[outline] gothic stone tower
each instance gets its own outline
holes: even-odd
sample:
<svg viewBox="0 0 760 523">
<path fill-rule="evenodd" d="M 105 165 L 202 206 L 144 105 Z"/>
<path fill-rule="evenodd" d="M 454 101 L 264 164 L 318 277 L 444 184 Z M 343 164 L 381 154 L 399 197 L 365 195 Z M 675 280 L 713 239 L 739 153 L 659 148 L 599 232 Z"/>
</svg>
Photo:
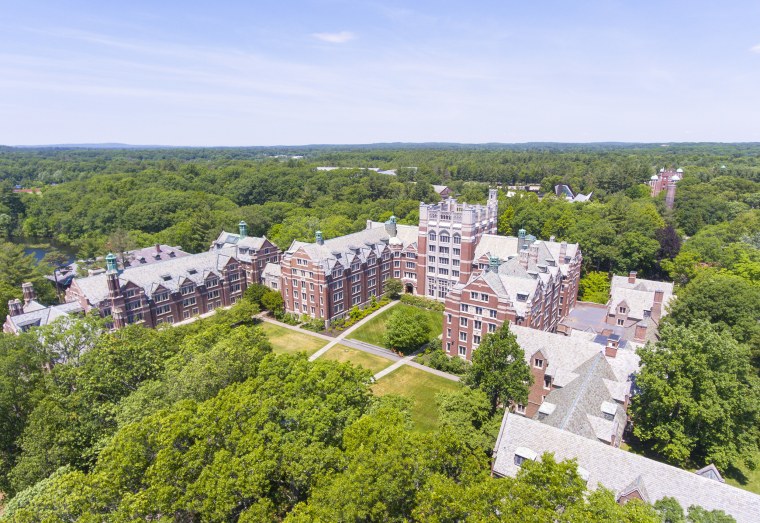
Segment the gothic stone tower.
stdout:
<svg viewBox="0 0 760 523">
<path fill-rule="evenodd" d="M 497 189 L 490 189 L 487 203 L 474 205 L 459 203 L 452 197 L 437 204 L 420 203 L 417 270 L 417 293 L 442 301 L 454 285 L 468 280 L 473 271 L 474 253 L 482 234 L 497 234 L 498 206 Z"/>
</svg>

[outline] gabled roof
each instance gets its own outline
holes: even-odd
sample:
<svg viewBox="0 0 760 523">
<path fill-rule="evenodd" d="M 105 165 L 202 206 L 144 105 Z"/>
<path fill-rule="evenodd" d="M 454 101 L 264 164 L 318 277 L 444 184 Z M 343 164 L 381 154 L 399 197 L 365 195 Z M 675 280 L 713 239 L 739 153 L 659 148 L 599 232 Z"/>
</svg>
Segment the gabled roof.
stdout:
<svg viewBox="0 0 760 523">
<path fill-rule="evenodd" d="M 366 229 L 358 232 L 330 239 L 325 239 L 322 244 L 298 241 L 293 242 L 287 252 L 294 253 L 300 250 L 313 261 L 321 265 L 325 270 L 331 271 L 339 261 L 342 267 L 347 267 L 351 265 L 351 260 L 366 261 L 370 256 L 380 257 L 388 244 L 396 244 L 405 247 L 417 243 L 419 228 L 415 226 L 396 224 L 396 235 L 392 238 L 389 234 L 384 223 L 368 221 Z"/>
<path fill-rule="evenodd" d="M 512 325 L 510 329 L 515 335 L 529 365 L 534 354 L 540 352 L 545 358 L 545 374 L 551 377 L 554 388 L 546 396 L 545 401 L 555 406 L 550 414 L 538 416 L 539 421 L 593 439 L 599 439 L 608 443 L 619 442 L 626 424 L 626 412 L 622 405 L 632 386 L 632 375 L 639 369 L 639 358 L 633 350 L 618 349 L 616 357 L 607 357 L 604 353 L 605 344 L 598 341 L 593 333 L 574 332 L 569 336 L 533 329 L 528 327 Z M 608 419 L 605 413 L 612 415 L 612 419 Z"/>
<path fill-rule="evenodd" d="M 59 318 L 70 314 L 82 312 L 83 310 L 78 302 L 73 302 L 49 306 L 44 306 L 33 300 L 24 307 L 24 313 L 14 316 L 7 316 L 16 329 L 20 330 L 25 327 L 48 325 Z"/>
<path fill-rule="evenodd" d="M 757 522 L 760 511 L 760 496 L 715 480 L 634 454 L 512 413 L 505 413 L 496 446 L 493 471 L 500 476 L 515 476 L 519 469 L 514 457 L 518 448 L 528 449 L 539 455 L 549 452 L 554 454 L 556 460 L 576 459 L 578 466 L 588 471 L 588 487 L 594 490 L 599 484 L 611 490 L 618 496 L 634 488 L 641 488 L 651 503 L 668 496 L 674 498 L 685 508 L 696 504 L 708 510 L 722 510 L 734 517 L 740 523 Z"/>
<path fill-rule="evenodd" d="M 131 282 L 141 288 L 150 296 L 160 285 L 171 291 L 177 291 L 184 281 L 189 280 L 198 285 L 204 282 L 209 275 L 219 275 L 221 270 L 236 256 L 235 249 L 223 249 L 218 251 L 196 254 L 144 266 L 129 267 L 119 274 L 119 281 L 122 286 Z M 75 283 L 90 303 L 96 305 L 108 297 L 107 279 L 107 273 L 102 273 L 87 278 L 75 279 Z M 168 280 L 164 279 L 168 275 Z"/>
</svg>

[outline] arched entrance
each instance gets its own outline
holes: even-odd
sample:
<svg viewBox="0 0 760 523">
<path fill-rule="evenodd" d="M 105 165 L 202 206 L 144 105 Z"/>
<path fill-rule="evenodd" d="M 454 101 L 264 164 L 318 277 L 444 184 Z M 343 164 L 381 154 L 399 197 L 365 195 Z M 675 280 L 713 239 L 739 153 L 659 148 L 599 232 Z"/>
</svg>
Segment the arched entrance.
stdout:
<svg viewBox="0 0 760 523">
<path fill-rule="evenodd" d="M 405 286 L 405 293 L 409 294 L 413 294 L 413 285 L 410 283 L 406 283 Z"/>
</svg>

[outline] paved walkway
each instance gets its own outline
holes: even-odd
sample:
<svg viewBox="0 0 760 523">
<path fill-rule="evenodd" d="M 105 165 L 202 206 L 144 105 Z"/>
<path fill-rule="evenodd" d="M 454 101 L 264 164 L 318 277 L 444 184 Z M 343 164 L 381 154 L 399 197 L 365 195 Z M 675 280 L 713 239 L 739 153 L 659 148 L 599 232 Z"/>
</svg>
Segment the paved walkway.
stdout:
<svg viewBox="0 0 760 523">
<path fill-rule="evenodd" d="M 386 310 L 400 303 L 399 301 L 392 301 L 358 322 L 336 337 L 332 337 L 304 329 L 278 321 L 261 312 L 257 317 L 262 320 L 304 334 L 319 338 L 330 342 L 309 357 L 310 362 L 316 360 L 332 348 L 339 344 L 388 359 L 393 363 L 373 376 L 375 381 L 389 374 L 404 365 L 408 365 L 412 367 L 452 381 L 460 382 L 460 377 L 449 373 L 431 368 L 412 360 L 418 355 L 418 352 L 402 358 L 394 352 L 384 348 L 363 341 L 346 338 L 352 332 Z"/>
<path fill-rule="evenodd" d="M 313 361 L 317 359 L 333 347 L 341 343 L 346 337 L 348 335 L 372 319 L 376 316 L 400 303 L 399 301 L 392 301 L 361 320 L 341 333 L 340 335 L 333 339 L 333 341 L 310 356 L 308 360 Z"/>
</svg>

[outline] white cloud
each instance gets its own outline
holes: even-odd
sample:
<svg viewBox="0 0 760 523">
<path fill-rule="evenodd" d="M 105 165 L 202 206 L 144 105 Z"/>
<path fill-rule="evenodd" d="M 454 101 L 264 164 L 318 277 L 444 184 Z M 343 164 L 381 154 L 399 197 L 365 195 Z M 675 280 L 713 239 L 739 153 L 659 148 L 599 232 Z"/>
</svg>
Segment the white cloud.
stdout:
<svg viewBox="0 0 760 523">
<path fill-rule="evenodd" d="M 750 48 L 750 51 L 756 53 L 760 54 L 760 44 L 759 44 Z"/>
<path fill-rule="evenodd" d="M 342 44 L 354 39 L 356 34 L 348 31 L 340 31 L 342 32 L 330 33 L 313 33 L 311 36 L 319 40 L 330 43 L 338 44 Z"/>
</svg>

